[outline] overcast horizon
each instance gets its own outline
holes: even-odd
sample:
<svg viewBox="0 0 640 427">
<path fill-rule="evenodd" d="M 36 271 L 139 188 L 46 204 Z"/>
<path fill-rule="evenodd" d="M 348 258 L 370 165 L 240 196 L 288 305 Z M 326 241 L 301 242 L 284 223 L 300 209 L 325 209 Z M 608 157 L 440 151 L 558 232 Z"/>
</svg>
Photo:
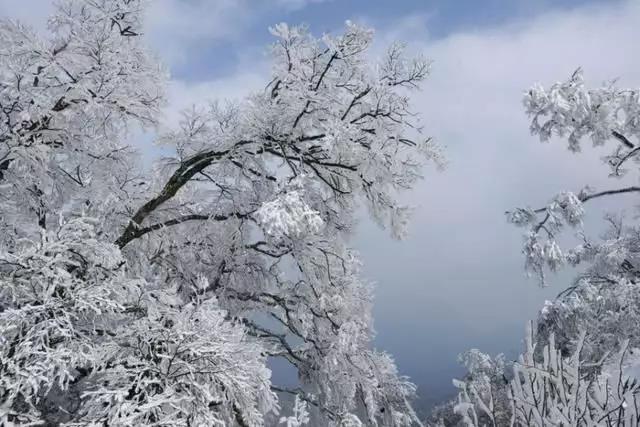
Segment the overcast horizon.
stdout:
<svg viewBox="0 0 640 427">
<path fill-rule="evenodd" d="M 427 167 L 424 181 L 401 197 L 415 208 L 407 239 L 397 242 L 364 217 L 351 243 L 363 256 L 365 278 L 376 283 L 375 323 L 377 332 L 376 345 L 392 354 L 400 371 L 420 387 L 420 412 L 455 392 L 450 380 L 463 373 L 455 358 L 469 347 L 513 357 L 519 352 L 526 321 L 535 318 L 544 301 L 552 298 L 567 286 L 574 272 L 569 271 L 556 275 L 546 290 L 524 276 L 521 230 L 506 223 L 503 212 L 522 205 L 543 206 L 551 196 L 564 190 L 580 190 L 586 183 L 599 190 L 611 187 L 608 170 L 601 165 L 597 149 L 576 155 L 569 153 L 563 140 L 542 144 L 529 134 L 529 123 L 522 106 L 522 93 L 536 82 L 546 86 L 569 77 L 579 66 L 592 87 L 615 78 L 620 86 L 640 87 L 640 62 L 635 45 L 640 38 L 640 2 L 636 0 L 540 0 L 434 1 L 400 0 L 395 2 L 356 0 L 157 0 L 148 14 L 148 40 L 171 72 L 168 108 L 165 112 L 165 126 L 177 123 L 181 109 L 215 99 L 238 98 L 264 87 L 269 79 L 269 62 L 265 51 L 272 38 L 267 28 L 280 22 L 307 24 L 314 34 L 339 31 L 347 19 L 375 28 L 377 48 L 398 39 L 407 43 L 411 51 L 424 53 L 433 62 L 431 74 L 413 100 L 414 110 L 422 115 L 425 133 L 444 146 L 449 165 L 443 172 Z M 49 0 L 0 0 L 0 15 L 16 17 L 41 29 L 52 6 Z M 588 208 L 586 229 L 598 233 L 599 208 L 608 206 L 600 202 Z M 137 144 L 148 158 L 159 155 L 147 134 Z M 632 206 L 623 197 L 615 206 Z"/>
</svg>

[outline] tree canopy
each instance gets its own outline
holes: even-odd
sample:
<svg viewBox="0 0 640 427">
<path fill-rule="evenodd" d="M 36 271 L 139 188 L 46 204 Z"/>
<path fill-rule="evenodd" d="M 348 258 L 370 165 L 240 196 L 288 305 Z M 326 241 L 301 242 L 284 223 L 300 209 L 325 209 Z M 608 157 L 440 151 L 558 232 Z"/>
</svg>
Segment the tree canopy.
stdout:
<svg viewBox="0 0 640 427">
<path fill-rule="evenodd" d="M 408 96 L 428 74 L 429 62 L 405 56 L 402 44 L 393 44 L 379 61 L 369 55 L 373 32 L 350 22 L 341 34 L 315 37 L 305 28 L 280 24 L 272 28 L 272 77 L 264 89 L 235 104 L 217 103 L 185 112 L 180 127 L 156 136 L 158 143 L 174 148 L 175 156 L 145 171 L 126 138 L 137 125 L 153 130 L 161 118 L 167 74 L 144 43 L 143 0 L 67 0 L 60 2 L 44 36 L 10 19 L 0 22 L 0 421 L 5 424 L 62 423 L 69 425 L 261 425 L 278 410 L 283 396 L 295 395 L 294 416 L 281 419 L 290 425 L 304 422 L 310 407 L 329 425 L 409 425 L 418 421 L 410 403 L 416 387 L 398 373 L 390 355 L 372 349 L 372 287 L 360 277 L 358 256 L 346 243 L 360 205 L 395 236 L 402 236 L 408 210 L 396 201 L 397 192 L 414 185 L 426 160 L 440 161 L 438 148 L 422 135 Z M 300 386 L 292 390 L 274 383 L 268 367 L 270 358 L 283 359 L 297 371 Z"/>
</svg>

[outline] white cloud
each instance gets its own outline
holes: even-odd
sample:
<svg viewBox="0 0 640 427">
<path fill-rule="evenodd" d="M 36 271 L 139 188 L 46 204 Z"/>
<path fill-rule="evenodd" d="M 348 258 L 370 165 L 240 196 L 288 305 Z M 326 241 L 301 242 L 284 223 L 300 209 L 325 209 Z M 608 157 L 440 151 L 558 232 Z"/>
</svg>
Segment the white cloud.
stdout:
<svg viewBox="0 0 640 427">
<path fill-rule="evenodd" d="M 169 64 L 181 63 L 185 61 L 192 55 L 197 55 L 196 46 L 222 40 L 233 39 L 240 36 L 255 16 L 254 8 L 249 0 L 156 0 L 150 4 L 147 13 L 147 34 L 153 46 Z"/>
<path fill-rule="evenodd" d="M 198 54 L 202 47 L 213 42 L 236 40 L 242 37 L 243 33 L 271 7 L 289 11 L 301 9 L 312 3 L 325 3 L 333 0 L 270 0 L 266 1 L 250 0 L 154 0 L 150 5 L 147 15 L 147 33 L 152 45 L 161 55 L 164 60 L 171 65 L 182 65 Z"/>
</svg>

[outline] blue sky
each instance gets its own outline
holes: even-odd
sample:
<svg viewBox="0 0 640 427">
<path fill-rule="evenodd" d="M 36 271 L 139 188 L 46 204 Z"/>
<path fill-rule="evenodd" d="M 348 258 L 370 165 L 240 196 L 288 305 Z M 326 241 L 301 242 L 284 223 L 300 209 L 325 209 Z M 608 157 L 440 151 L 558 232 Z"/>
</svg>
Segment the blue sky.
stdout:
<svg viewBox="0 0 640 427">
<path fill-rule="evenodd" d="M 640 3 L 636 0 L 394 0 L 155 0 L 149 15 L 149 40 L 172 72 L 165 124 L 177 122 L 179 109 L 218 98 L 239 98 L 264 86 L 270 74 L 265 47 L 271 40 L 267 27 L 279 22 L 307 23 L 315 33 L 339 30 L 346 18 L 376 27 L 378 47 L 396 39 L 406 40 L 413 51 L 421 51 L 434 61 L 432 74 L 413 100 L 416 110 L 422 114 L 426 131 L 445 147 L 451 165 L 442 173 L 427 168 L 424 181 L 403 197 L 416 208 L 408 239 L 399 243 L 364 219 L 352 244 L 363 254 L 365 276 L 377 285 L 375 314 L 378 346 L 394 355 L 401 371 L 419 385 L 421 408 L 454 392 L 450 379 L 462 372 L 456 362 L 457 354 L 473 346 L 489 353 L 505 352 L 512 358 L 520 348 L 526 320 L 534 318 L 545 299 L 553 298 L 570 281 L 571 271 L 556 277 L 549 289 L 540 289 L 522 273 L 521 232 L 505 223 L 504 210 L 528 204 L 539 206 L 562 190 L 578 190 L 587 184 L 599 189 L 615 187 L 600 162 L 601 151 L 591 150 L 571 156 L 562 140 L 543 145 L 530 136 L 521 103 L 522 92 L 537 81 L 546 85 L 566 78 L 580 65 L 593 86 L 617 77 L 620 85 L 640 87 L 640 57 L 636 43 L 640 38 Z M 0 0 L 0 15 L 10 14 L 42 27 L 51 5 L 49 0 Z M 631 206 L 631 201 L 624 199 L 587 206 L 587 229 L 597 233 L 603 208 Z M 150 145 L 142 145 L 143 150 L 154 152 Z"/>
</svg>

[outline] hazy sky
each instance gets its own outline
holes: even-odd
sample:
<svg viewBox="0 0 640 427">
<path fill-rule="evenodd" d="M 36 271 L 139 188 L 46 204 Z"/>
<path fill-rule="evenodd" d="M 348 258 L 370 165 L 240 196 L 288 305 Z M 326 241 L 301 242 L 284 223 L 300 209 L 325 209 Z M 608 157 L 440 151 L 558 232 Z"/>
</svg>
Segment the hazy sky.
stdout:
<svg viewBox="0 0 640 427">
<path fill-rule="evenodd" d="M 579 66 L 583 67 L 586 79 L 595 85 L 616 77 L 621 85 L 640 87 L 640 0 L 456 0 L 155 0 L 149 15 L 149 38 L 172 72 L 170 95 L 172 105 L 166 112 L 168 124 L 176 121 L 179 109 L 214 98 L 239 97 L 251 90 L 260 88 L 268 81 L 269 66 L 264 47 L 272 40 L 266 28 L 278 22 L 307 23 L 314 33 L 338 31 L 347 19 L 376 27 L 378 48 L 397 38 L 408 42 L 411 50 L 423 52 L 433 60 L 433 73 L 413 102 L 423 116 L 427 133 L 447 147 L 448 169 L 440 173 L 426 169 L 424 182 L 403 198 L 417 207 L 408 240 L 395 242 L 386 233 L 364 220 L 354 243 L 364 257 L 366 277 L 377 283 L 376 325 L 378 346 L 393 353 L 401 371 L 419 385 L 423 406 L 452 392 L 451 378 L 462 373 L 456 362 L 457 354 L 473 346 L 489 353 L 505 352 L 512 357 L 519 350 L 526 320 L 535 317 L 544 300 L 555 296 L 571 277 L 570 273 L 558 278 L 550 288 L 543 290 L 522 274 L 521 231 L 505 223 L 503 211 L 530 203 L 538 207 L 561 190 L 578 190 L 586 184 L 602 189 L 616 186 L 599 162 L 599 153 L 590 149 L 579 155 L 570 155 L 561 141 L 543 145 L 530 135 L 521 104 L 523 92 L 536 81 L 546 85 L 566 78 Z M 50 0 L 0 0 L 0 15 L 18 17 L 41 27 L 51 6 Z M 603 204 L 588 207 L 588 223 L 598 223 Z M 632 205 L 628 199 L 617 203 Z"/>
</svg>

